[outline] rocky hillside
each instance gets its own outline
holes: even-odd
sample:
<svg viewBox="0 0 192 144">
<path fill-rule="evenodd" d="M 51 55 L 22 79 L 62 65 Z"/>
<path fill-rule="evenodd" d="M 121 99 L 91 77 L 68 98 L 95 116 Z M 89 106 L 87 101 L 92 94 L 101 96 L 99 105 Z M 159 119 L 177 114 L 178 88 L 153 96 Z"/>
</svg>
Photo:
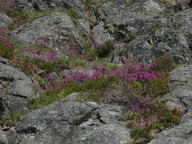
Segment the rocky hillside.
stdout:
<svg viewBox="0 0 192 144">
<path fill-rule="evenodd" d="M 0 144 L 183 144 L 192 144 L 192 0 L 56 0 L 0 0 Z"/>
</svg>

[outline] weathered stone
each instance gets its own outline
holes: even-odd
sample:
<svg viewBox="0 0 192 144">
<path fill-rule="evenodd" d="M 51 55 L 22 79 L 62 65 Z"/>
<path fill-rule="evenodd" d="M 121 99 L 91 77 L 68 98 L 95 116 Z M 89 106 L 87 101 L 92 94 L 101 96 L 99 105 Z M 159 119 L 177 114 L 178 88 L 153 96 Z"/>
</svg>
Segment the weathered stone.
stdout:
<svg viewBox="0 0 192 144">
<path fill-rule="evenodd" d="M 9 95 L 13 95 L 23 97 L 28 99 L 31 100 L 35 98 L 36 98 L 36 91 L 34 86 L 32 82 L 30 82 L 32 81 L 28 79 L 26 80 L 18 80 L 10 84 L 10 85 L 8 89 L 8 93 Z"/>
<path fill-rule="evenodd" d="M 18 70 L 11 66 L 0 63 L 0 81 L 1 79 L 0 96 L 0 118 L 5 118 L 9 116 L 9 114 L 18 111 L 26 111 L 28 110 L 27 106 L 29 101 L 30 101 L 38 97 L 37 91 L 35 85 L 31 80 L 29 77 L 28 77 L 22 72 Z"/>
<path fill-rule="evenodd" d="M 6 135 L 8 140 L 8 144 L 18 144 L 17 134 L 15 128 L 13 127 L 9 129 L 6 133 Z"/>
<path fill-rule="evenodd" d="M 80 96 L 80 92 L 76 92 L 74 93 L 73 93 L 69 95 L 62 100 L 66 101 L 75 101 L 79 100 Z"/>
<path fill-rule="evenodd" d="M 188 65 L 190 66 L 183 66 L 176 69 L 170 72 L 170 76 L 171 80 L 176 81 L 192 81 L 192 65 Z"/>
<path fill-rule="evenodd" d="M 98 25 L 94 26 L 92 32 L 93 34 L 92 35 L 94 42 L 96 42 L 100 44 L 104 44 L 106 41 L 111 40 L 112 40 L 111 36 L 110 35 L 106 29 L 104 29 L 104 23 L 102 22 L 101 21 Z"/>
<path fill-rule="evenodd" d="M 22 72 L 8 65 L 7 65 L 0 63 L 0 79 L 11 80 L 20 80 L 27 79 L 27 76 Z"/>
<path fill-rule="evenodd" d="M 53 13 L 36 19 L 16 29 L 15 31 L 18 36 L 18 40 L 24 44 L 29 45 L 30 43 L 34 43 L 34 40 L 38 39 L 42 39 L 47 41 L 49 43 L 45 46 L 53 51 L 54 51 L 61 55 L 65 54 L 66 50 L 71 49 L 78 51 L 76 52 L 81 52 L 83 51 L 83 47 L 79 37 L 79 35 L 76 31 L 75 27 L 71 19 L 67 14 L 61 13 Z"/>
<path fill-rule="evenodd" d="M 156 138 L 149 143 L 150 144 L 168 144 L 172 143 L 177 144 L 183 143 L 184 144 L 191 144 L 192 140 L 191 134 L 192 128 L 192 120 L 190 119 L 186 121 L 178 126 L 175 127 L 168 130 L 165 130 L 163 131 L 159 134 L 158 134 L 157 138 Z"/>
<path fill-rule="evenodd" d="M 87 10 L 87 6 L 80 0 L 64 0 L 66 1 L 60 0 L 56 0 L 58 1 L 52 0 L 34 0 L 30 1 L 22 0 L 17 0 L 17 5 L 21 7 L 22 9 L 23 7 L 23 11 L 35 11 L 51 9 L 55 8 L 57 9 L 59 8 L 74 9 L 80 12 L 85 12 Z"/>
<path fill-rule="evenodd" d="M 0 144 L 8 144 L 7 138 L 5 133 L 2 131 L 1 126 L 0 129 Z"/>
<path fill-rule="evenodd" d="M 117 123 L 117 122 L 121 117 L 122 111 L 120 106 L 106 105 L 102 106 L 102 107 L 98 109 L 98 114 L 100 118 L 100 120 L 104 122 L 105 123 L 110 123 L 108 124 L 113 123 Z"/>
<path fill-rule="evenodd" d="M 4 12 L 0 12 L 0 28 L 3 27 L 7 27 L 7 26 L 12 24 L 13 22 L 11 18 L 7 16 Z"/>
<path fill-rule="evenodd" d="M 108 23 L 112 23 L 115 28 L 124 32 L 127 37 L 124 36 L 120 39 L 122 44 L 122 40 L 126 41 L 126 38 L 131 36 L 136 38 L 129 40 L 127 47 L 120 51 L 116 50 L 112 52 L 113 57 L 117 57 L 112 60 L 116 59 L 120 56 L 124 56 L 127 57 L 132 56 L 140 60 L 140 61 L 151 62 L 157 58 L 163 55 L 167 52 L 172 51 L 173 57 L 176 62 L 181 63 L 191 63 L 192 61 L 191 57 L 192 57 L 191 45 L 192 45 L 189 39 L 191 39 L 191 26 L 192 28 L 191 21 L 191 9 L 188 9 L 184 12 L 180 12 L 176 13 L 172 16 L 166 17 L 161 16 L 160 11 L 157 13 L 158 9 L 156 6 L 157 11 L 150 13 L 150 10 L 155 11 L 151 9 L 151 5 L 157 5 L 153 3 L 155 1 L 135 2 L 131 2 L 130 6 L 126 9 L 125 3 L 117 6 L 114 5 L 116 1 L 111 1 L 102 6 L 100 10 L 105 13 L 106 17 L 104 18 Z M 117 55 L 115 51 L 117 51 L 121 55 L 115 56 Z M 115 8 L 111 10 L 109 7 L 114 6 Z M 160 16 L 154 19 L 155 15 L 160 15 Z M 160 7 L 163 12 L 165 9 Z M 147 8 L 149 10 L 142 11 Z M 107 7 L 109 9 L 107 12 Z"/>
<path fill-rule="evenodd" d="M 75 102 L 56 102 L 52 104 L 45 107 L 32 112 L 27 115 L 22 121 L 22 122 L 18 123 L 16 127 L 17 131 L 20 133 L 23 140 L 22 144 L 29 142 L 39 143 L 47 141 L 46 142 L 47 144 L 60 143 L 63 139 L 65 137 L 70 133 L 72 132 L 75 127 L 85 121 L 90 115 L 94 109 L 86 104 L 87 103 Z M 31 138 L 27 139 L 27 133 Z"/>
<path fill-rule="evenodd" d="M 80 126 L 71 133 L 70 134 L 67 138 L 62 141 L 61 144 L 100 144 L 122 144 L 130 142 L 129 130 L 124 127 L 124 126 L 116 124 L 109 124 L 111 125 L 106 125 L 98 127 L 86 127 Z"/>
<path fill-rule="evenodd" d="M 85 19 L 78 19 L 78 21 L 80 25 L 82 33 L 87 37 L 89 37 L 91 33 L 89 21 L 88 21 Z"/>
</svg>

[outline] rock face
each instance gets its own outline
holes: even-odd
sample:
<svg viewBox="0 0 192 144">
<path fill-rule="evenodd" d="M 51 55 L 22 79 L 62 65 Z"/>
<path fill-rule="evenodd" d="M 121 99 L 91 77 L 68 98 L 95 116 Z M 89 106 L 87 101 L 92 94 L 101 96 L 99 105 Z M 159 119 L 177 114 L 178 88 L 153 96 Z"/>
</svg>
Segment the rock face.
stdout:
<svg viewBox="0 0 192 144">
<path fill-rule="evenodd" d="M 40 39 L 45 40 L 49 43 L 46 46 L 50 49 L 54 51 L 59 53 L 60 55 L 66 51 L 64 50 L 70 49 L 74 49 L 78 51 L 79 52 L 83 51 L 83 47 L 78 34 L 75 29 L 75 27 L 71 19 L 67 14 L 61 13 L 52 13 L 52 14 L 41 17 L 34 20 L 20 27 L 16 30 L 16 34 L 17 34 L 19 38 L 18 39 L 19 41 L 26 45 L 28 45 L 35 42 L 33 41 L 37 39 L 42 40 Z"/>
<path fill-rule="evenodd" d="M 35 11 L 51 9 L 55 8 L 59 8 L 74 9 L 81 12 L 85 12 L 87 10 L 87 6 L 80 0 L 64 0 L 66 1 L 60 0 L 56 0 L 58 1 L 52 0 L 31 0 L 33 1 L 29 0 L 18 0 L 17 5 L 23 9 L 25 11 Z"/>
<path fill-rule="evenodd" d="M 34 111 L 30 113 L 20 122 L 16 125 L 16 129 L 18 134 L 19 144 L 35 144 L 44 143 L 51 144 L 55 143 L 56 144 L 60 143 L 65 144 L 99 144 L 97 143 L 110 144 L 125 143 L 130 141 L 129 132 L 122 123 L 118 123 L 118 119 L 120 116 L 119 107 L 111 106 L 100 107 L 95 103 L 87 102 L 89 103 L 76 102 L 70 101 L 68 102 L 56 102 L 49 105 L 43 108 Z M 101 120 L 106 118 L 110 119 L 107 123 Z"/>
<path fill-rule="evenodd" d="M 12 24 L 13 23 L 12 19 L 5 14 L 5 13 L 0 11 L 0 28 L 3 27 L 7 27 L 7 26 Z"/>
<path fill-rule="evenodd" d="M 171 93 L 166 96 L 165 97 L 163 101 L 167 104 L 168 107 L 172 109 L 174 108 L 178 108 L 187 112 L 182 118 L 181 124 L 172 128 L 167 130 L 163 130 L 162 132 L 158 134 L 156 138 L 149 143 L 150 144 L 167 144 L 171 143 L 178 144 L 182 143 L 189 144 L 192 142 L 192 133 L 191 135 L 192 127 L 192 106 L 191 108 L 192 102 L 192 72 L 191 74 L 192 69 L 192 65 L 188 65 L 190 66 L 182 67 L 178 68 L 169 73 L 172 81 L 171 86 Z"/>
<path fill-rule="evenodd" d="M 104 29 L 104 24 L 105 23 L 101 22 L 93 28 L 92 33 L 93 33 L 92 36 L 94 41 L 102 45 L 103 44 L 108 40 L 112 40 L 112 39 L 110 35 L 107 30 Z"/>
<path fill-rule="evenodd" d="M 124 42 L 124 49 L 120 50 L 118 46 L 112 53 L 111 59 L 112 61 L 117 59 L 118 56 L 133 57 L 146 62 L 150 62 L 169 51 L 172 51 L 175 60 L 179 63 L 191 63 L 192 54 L 191 47 L 191 43 L 189 39 L 191 39 L 191 19 L 191 9 L 187 5 L 190 1 L 183 1 L 182 6 L 185 2 L 186 9 L 182 11 L 174 12 L 170 10 L 174 14 L 166 16 L 166 12 L 168 8 L 162 5 L 160 1 L 156 2 L 152 0 L 136 1 L 112 0 L 107 2 L 97 9 L 101 20 L 103 20 L 107 23 L 111 23 L 115 28 L 121 31 L 115 31 L 110 33 L 120 42 L 121 46 Z M 175 7 L 179 7 L 180 2 L 175 3 L 171 3 L 168 5 L 175 5 Z M 120 54 L 117 56 L 116 51 Z"/>
<path fill-rule="evenodd" d="M 161 132 L 158 136 L 159 138 L 153 140 L 148 144 L 169 144 L 171 143 L 178 144 L 182 143 L 187 144 L 191 144 L 192 140 L 191 134 L 192 120 L 187 120 L 189 121 L 186 121 L 180 125 L 169 130 L 165 130 Z"/>
<path fill-rule="evenodd" d="M 0 63 L 0 107 L 0 118 L 4 118 L 8 116 L 11 113 L 18 111 L 26 111 L 28 102 L 38 97 L 38 95 L 35 86 L 29 77 L 28 77 L 22 72 L 8 65 L 6 65 L 2 63 Z"/>
<path fill-rule="evenodd" d="M 2 130 L 0 126 L 0 144 L 7 144 L 8 142 L 5 134 Z"/>
</svg>

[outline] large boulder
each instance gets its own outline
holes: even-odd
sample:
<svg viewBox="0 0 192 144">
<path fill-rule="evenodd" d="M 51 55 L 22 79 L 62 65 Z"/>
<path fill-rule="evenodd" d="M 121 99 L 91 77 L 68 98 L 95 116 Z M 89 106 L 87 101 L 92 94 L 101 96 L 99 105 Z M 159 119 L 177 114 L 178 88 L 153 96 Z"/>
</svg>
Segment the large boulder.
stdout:
<svg viewBox="0 0 192 144">
<path fill-rule="evenodd" d="M 9 116 L 9 114 L 19 111 L 26 111 L 28 110 L 27 107 L 28 102 L 38 97 L 37 91 L 35 85 L 29 77 L 27 76 L 22 72 L 11 66 L 1 63 L 0 64 L 0 118 L 5 118 Z"/>
<path fill-rule="evenodd" d="M 56 52 L 61 55 L 63 53 L 68 49 L 72 49 L 81 52 L 83 51 L 83 47 L 78 33 L 77 33 L 74 25 L 72 20 L 71 19 L 67 14 L 63 13 L 53 13 L 36 19 L 31 22 L 28 23 L 23 25 L 15 30 L 15 31 L 18 36 L 18 40 L 24 44 L 28 45 L 35 42 L 33 41 L 37 39 L 41 40 L 42 39 L 47 41 L 49 43 L 45 46 L 47 47 L 53 51 Z"/>
<path fill-rule="evenodd" d="M 117 106 L 109 106 L 111 105 L 99 106 L 93 102 L 88 102 L 86 103 L 69 100 L 71 101 L 55 102 L 43 108 L 41 108 L 30 113 L 20 122 L 16 124 L 16 128 L 18 135 L 19 144 L 40 144 L 38 143 L 55 144 L 59 143 L 68 144 L 99 144 L 97 143 L 110 144 L 125 143 L 130 141 L 129 130 L 126 129 L 123 123 L 117 120 L 122 116 L 120 115 L 121 109 Z M 109 121 L 101 121 L 107 119 Z"/>
</svg>

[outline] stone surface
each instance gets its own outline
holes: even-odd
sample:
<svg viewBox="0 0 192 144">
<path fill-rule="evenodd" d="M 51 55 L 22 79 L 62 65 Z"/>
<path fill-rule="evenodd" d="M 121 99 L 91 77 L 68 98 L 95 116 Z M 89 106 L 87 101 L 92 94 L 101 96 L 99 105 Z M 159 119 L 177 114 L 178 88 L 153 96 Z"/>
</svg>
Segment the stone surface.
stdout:
<svg viewBox="0 0 192 144">
<path fill-rule="evenodd" d="M 0 11 L 0 28 L 3 27 L 7 27 L 7 26 L 12 24 L 13 23 L 12 19 L 5 14 L 5 13 Z"/>
<path fill-rule="evenodd" d="M 22 72 L 8 65 L 7 65 L 0 63 L 0 77 L 1 79 L 10 80 L 22 80 L 27 79 L 27 76 Z"/>
<path fill-rule="evenodd" d="M 131 140 L 130 139 L 129 133 L 128 131 L 124 126 L 115 124 L 109 124 L 111 125 L 107 125 L 96 127 L 95 128 L 90 126 L 91 127 L 86 127 L 80 126 L 64 140 L 60 143 L 63 144 L 100 144 L 124 144 Z"/>
<path fill-rule="evenodd" d="M 6 139 L 6 135 L 2 130 L 0 126 L 0 144 L 8 144 L 7 137 Z"/>
<path fill-rule="evenodd" d="M 22 72 L 18 70 L 11 66 L 0 63 L 0 81 L 1 79 L 0 86 L 0 94 L 1 92 L 0 99 L 0 118 L 5 118 L 9 116 L 9 114 L 18 111 L 26 111 L 28 110 L 27 107 L 28 102 L 38 97 L 37 91 L 34 84 L 29 77 L 28 77 Z"/>
<path fill-rule="evenodd" d="M 21 134 L 18 136 L 22 139 L 23 139 L 20 143 L 24 144 L 25 143 L 34 143 L 36 144 L 46 142 L 47 144 L 58 143 L 65 137 L 79 124 L 86 120 L 92 112 L 94 108 L 89 107 L 89 106 L 84 103 L 76 102 L 56 102 L 50 105 L 49 105 L 44 108 L 39 109 L 28 114 L 22 121 L 22 122 L 18 123 L 16 127 L 17 131 Z"/>
<path fill-rule="evenodd" d="M 91 34 L 90 26 L 89 21 L 83 18 L 82 19 L 78 19 L 78 21 L 80 25 L 81 28 L 80 29 L 84 36 L 85 35 L 87 37 L 89 37 Z"/>
<path fill-rule="evenodd" d="M 192 81 L 192 65 L 188 65 L 190 66 L 183 66 L 178 68 L 174 70 L 170 73 L 170 77 L 172 81 Z"/>
<path fill-rule="evenodd" d="M 55 52 L 56 52 L 61 55 L 64 54 L 66 50 L 71 49 L 75 50 L 78 52 L 82 52 L 83 48 L 79 35 L 76 31 L 75 27 L 71 19 L 67 14 L 61 13 L 53 13 L 36 19 L 31 22 L 28 23 L 21 26 L 15 30 L 15 31 L 18 36 L 18 40 L 24 44 L 29 45 L 30 43 L 34 43 L 34 40 L 38 39 L 42 39 L 47 41 L 48 43 L 46 47 Z"/>
<path fill-rule="evenodd" d="M 87 6 L 80 0 L 64 0 L 66 1 L 60 0 L 56 0 L 58 1 L 52 0 L 33 0 L 29 1 L 23 0 L 17 0 L 17 5 L 21 7 L 23 10 L 24 11 L 35 11 L 51 9 L 56 8 L 58 9 L 59 8 L 73 9 L 78 11 L 81 12 L 85 12 L 87 10 Z"/>
<path fill-rule="evenodd" d="M 80 92 L 77 92 L 73 93 L 69 95 L 62 100 L 66 101 L 75 101 L 79 100 L 81 92 L 80 94 Z"/>
<path fill-rule="evenodd" d="M 172 51 L 175 61 L 179 63 L 191 63 L 192 59 L 191 42 L 190 43 L 192 26 L 191 23 L 191 9 L 187 8 L 182 11 L 175 11 L 171 8 L 167 8 L 168 5 L 163 4 L 159 1 L 148 0 L 140 1 L 135 1 L 113 0 L 107 2 L 97 9 L 101 19 L 105 21 L 106 23 L 110 23 L 113 28 L 114 32 L 109 32 L 122 44 L 124 41 L 126 46 L 121 51 L 115 49 L 112 53 L 112 61 L 116 59 L 120 56 L 129 57 L 133 57 L 139 59 L 140 61 L 151 62 L 160 56 L 164 55 L 167 51 Z M 166 17 L 166 9 L 174 14 Z M 181 5 L 187 5 L 188 1 Z M 179 1 L 175 6 L 179 5 Z M 118 51 L 119 55 L 115 52 Z M 128 38 L 132 37 L 132 39 Z M 110 8 L 113 7 L 113 9 Z M 121 34 L 118 33 L 121 32 Z"/>
<path fill-rule="evenodd" d="M 71 102 L 56 102 L 49 105 L 43 108 L 34 111 L 28 114 L 21 122 L 17 123 L 16 128 L 18 134 L 19 144 L 37 144 L 46 142 L 48 144 L 58 143 L 73 144 L 79 143 L 86 144 L 93 143 L 91 144 L 96 144 L 101 142 L 104 144 L 112 143 L 110 144 L 124 143 L 130 141 L 129 131 L 121 124 L 116 122 L 115 124 L 106 124 L 100 121 L 97 117 L 97 111 L 98 105 L 90 102 L 86 103 L 79 102 L 75 102 L 69 101 Z M 120 108 L 115 108 L 111 106 L 110 107 L 106 106 L 106 111 L 103 107 L 99 109 L 101 117 L 105 117 L 111 119 L 111 121 L 119 115 L 111 111 L 118 111 Z M 109 117 L 110 114 L 113 117 Z M 113 137 L 113 139 L 110 138 Z"/>
<path fill-rule="evenodd" d="M 105 23 L 101 22 L 99 24 L 93 27 L 92 31 L 92 35 L 94 42 L 96 42 L 102 45 L 103 44 L 107 41 L 109 40 L 113 40 L 112 39 L 110 35 L 106 29 L 104 29 L 104 24 Z"/>
</svg>

